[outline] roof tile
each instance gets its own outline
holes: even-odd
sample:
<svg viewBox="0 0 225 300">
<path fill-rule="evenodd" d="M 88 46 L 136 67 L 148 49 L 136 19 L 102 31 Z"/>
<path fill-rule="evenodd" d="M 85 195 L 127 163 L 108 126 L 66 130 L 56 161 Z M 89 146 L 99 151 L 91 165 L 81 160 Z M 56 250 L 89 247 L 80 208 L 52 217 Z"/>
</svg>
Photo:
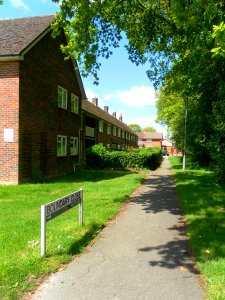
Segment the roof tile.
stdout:
<svg viewBox="0 0 225 300">
<path fill-rule="evenodd" d="M 24 50 L 37 38 L 53 23 L 55 19 L 55 15 L 48 15 L 46 16 L 41 16 L 24 18 L 12 19 L 8 19 L 0 20 L 0 56 L 9 56 L 20 55 L 23 50 Z"/>
<path fill-rule="evenodd" d="M 99 107 L 95 106 L 94 104 L 87 100 L 83 100 L 82 103 L 82 109 L 87 112 L 95 116 L 100 119 L 101 119 L 118 127 L 122 129 L 135 135 L 137 134 L 131 129 L 127 126 L 127 125 L 111 115 L 104 110 Z"/>
</svg>

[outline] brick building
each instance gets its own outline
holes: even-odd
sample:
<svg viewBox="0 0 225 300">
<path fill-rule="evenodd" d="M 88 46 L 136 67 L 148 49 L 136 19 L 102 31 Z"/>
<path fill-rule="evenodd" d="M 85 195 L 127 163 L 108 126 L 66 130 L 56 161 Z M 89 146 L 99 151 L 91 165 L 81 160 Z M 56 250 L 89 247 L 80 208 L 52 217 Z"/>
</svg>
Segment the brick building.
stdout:
<svg viewBox="0 0 225 300">
<path fill-rule="evenodd" d="M 51 24 L 54 20 L 54 16 L 43 16 L 8 20 L 0 20 L 0 142 L 0 183 L 11 183 L 16 184 L 37 177 L 56 175 L 72 171 L 75 164 L 79 164 L 81 157 L 79 151 L 79 143 L 81 128 L 81 100 L 86 98 L 81 79 L 79 74 L 75 69 L 75 63 L 71 60 L 65 60 L 59 46 L 66 43 L 66 39 L 63 33 L 54 40 L 51 35 Z"/>
<path fill-rule="evenodd" d="M 112 150 L 125 150 L 130 147 L 137 147 L 137 142 L 138 138 L 136 134 L 124 123 L 123 124 L 122 115 L 119 116 L 119 120 L 116 116 L 116 111 L 109 115 L 109 107 L 105 106 L 102 110 L 98 105 L 98 99 L 93 97 L 92 102 L 85 100 L 82 101 L 82 110 L 83 130 L 83 134 L 84 150 L 92 145 L 100 143 L 104 145 L 107 149 Z"/>
<path fill-rule="evenodd" d="M 144 131 L 142 132 L 137 132 L 138 138 L 138 146 L 141 147 L 162 147 L 163 134 L 158 132 L 150 132 Z"/>
</svg>

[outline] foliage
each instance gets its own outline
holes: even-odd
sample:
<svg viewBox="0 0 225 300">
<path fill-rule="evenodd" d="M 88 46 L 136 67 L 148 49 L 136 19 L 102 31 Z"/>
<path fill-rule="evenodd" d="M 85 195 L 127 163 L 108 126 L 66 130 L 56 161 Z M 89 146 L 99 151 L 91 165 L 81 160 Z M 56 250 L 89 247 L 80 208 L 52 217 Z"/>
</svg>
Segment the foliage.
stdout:
<svg viewBox="0 0 225 300">
<path fill-rule="evenodd" d="M 137 124 L 131 124 L 127 126 L 135 132 L 139 132 L 142 131 L 141 126 Z"/>
<path fill-rule="evenodd" d="M 138 170 L 146 168 L 149 169 L 154 169 L 158 167 L 161 161 L 162 157 L 162 151 L 158 148 L 146 148 L 138 149 L 131 151 L 127 152 L 123 151 L 107 151 L 105 147 L 99 144 L 92 147 L 87 150 L 86 155 L 86 163 L 88 168 L 121 168 L 125 169 L 130 168 L 134 168 Z"/>
<path fill-rule="evenodd" d="M 146 127 L 142 129 L 140 125 L 136 124 L 131 124 L 127 126 L 129 127 L 135 132 L 140 132 L 144 131 L 151 132 L 156 132 L 156 129 L 150 126 Z"/>
<path fill-rule="evenodd" d="M 159 111 L 160 116 L 158 120 L 169 124 L 169 130 L 176 144 L 182 145 L 183 133 L 183 103 L 188 98 L 188 150 L 195 160 L 207 163 L 212 161 L 220 177 L 225 180 L 225 177 L 221 177 L 223 173 L 223 158 L 216 150 L 225 148 L 225 133 L 222 129 L 225 119 L 223 105 L 224 97 L 225 57 L 225 2 L 221 0 L 199 0 L 191 1 L 173 0 L 169 1 L 165 0 L 160 1 L 128 0 L 121 1 L 117 0 L 107 1 L 97 0 L 93 1 L 79 0 L 61 0 L 60 10 L 54 27 L 56 34 L 61 25 L 69 38 L 69 46 L 63 46 L 63 51 L 77 59 L 84 73 L 94 75 L 97 84 L 98 80 L 97 72 L 100 66 L 99 57 L 110 57 L 113 47 L 118 47 L 122 33 L 126 33 L 127 43 L 126 47 L 129 59 L 136 64 L 149 64 L 148 76 L 153 82 L 155 87 L 163 86 L 164 99 L 160 100 L 159 106 L 163 107 L 163 111 Z M 161 112 L 167 113 L 165 118 Z M 178 103 L 172 103 L 178 99 Z"/>
<path fill-rule="evenodd" d="M 148 126 L 148 127 L 143 128 L 143 131 L 150 132 L 156 132 L 156 129 L 152 127 Z"/>
<path fill-rule="evenodd" d="M 22 299 L 21 293 L 29 291 L 39 284 L 42 278 L 52 272 L 56 271 L 59 267 L 73 259 L 74 255 L 81 253 L 87 245 L 98 233 L 104 226 L 106 222 L 110 219 L 118 212 L 120 205 L 126 201 L 135 188 L 142 182 L 145 174 L 119 171 L 94 171 L 88 170 L 69 175 L 41 184 L 26 184 L 15 186 L 0 186 L 0 211 L 2 212 L 0 222 L 0 299 Z M 73 208 L 47 223 L 47 256 L 40 258 L 40 206 L 64 196 L 81 188 L 81 186 L 84 190 L 84 226 L 78 226 L 78 206 Z"/>
<path fill-rule="evenodd" d="M 188 163 L 185 173 L 182 170 L 182 163 L 178 157 L 169 157 L 170 161 L 172 164 L 172 170 L 175 175 L 177 189 L 179 198 L 179 202 L 183 211 L 187 227 L 187 232 L 196 263 L 202 277 L 206 285 L 207 299 L 225 299 L 225 271 L 225 246 L 225 213 L 224 209 L 225 205 L 225 186 L 217 184 L 213 173 L 206 169 L 189 167 Z"/>
</svg>

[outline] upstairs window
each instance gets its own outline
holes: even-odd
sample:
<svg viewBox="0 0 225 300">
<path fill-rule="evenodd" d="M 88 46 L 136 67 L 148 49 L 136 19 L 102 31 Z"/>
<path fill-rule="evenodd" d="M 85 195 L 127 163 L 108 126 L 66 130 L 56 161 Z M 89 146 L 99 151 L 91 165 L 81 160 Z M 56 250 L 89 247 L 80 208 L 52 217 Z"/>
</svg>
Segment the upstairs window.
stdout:
<svg viewBox="0 0 225 300">
<path fill-rule="evenodd" d="M 70 155 L 77 155 L 78 153 L 78 138 L 76 137 L 71 137 L 70 140 Z"/>
<path fill-rule="evenodd" d="M 67 109 L 67 90 L 60 86 L 58 86 L 58 107 L 65 109 Z"/>
<path fill-rule="evenodd" d="M 57 138 L 57 156 L 66 156 L 67 154 L 67 138 L 66 136 L 58 135 Z"/>
<path fill-rule="evenodd" d="M 103 132 L 103 124 L 104 126 L 103 120 L 100 120 L 99 123 L 99 132 Z"/>
<path fill-rule="evenodd" d="M 107 124 L 107 134 L 111 134 L 111 124 Z"/>
<path fill-rule="evenodd" d="M 79 112 L 79 100 L 78 96 L 74 95 L 76 94 L 71 94 L 71 112 L 78 114 Z"/>
<path fill-rule="evenodd" d="M 113 135 L 116 136 L 117 134 L 117 130 L 116 126 L 113 126 Z"/>
</svg>

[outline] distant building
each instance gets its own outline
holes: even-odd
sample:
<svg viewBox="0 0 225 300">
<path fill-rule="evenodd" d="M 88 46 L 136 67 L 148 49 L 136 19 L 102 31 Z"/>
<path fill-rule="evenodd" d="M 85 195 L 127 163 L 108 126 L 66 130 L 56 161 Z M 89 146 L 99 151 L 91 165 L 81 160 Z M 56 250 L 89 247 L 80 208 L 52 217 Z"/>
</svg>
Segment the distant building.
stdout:
<svg viewBox="0 0 225 300">
<path fill-rule="evenodd" d="M 138 146 L 141 147 L 162 147 L 163 133 L 154 132 L 150 132 L 144 131 L 142 132 L 137 132 L 138 138 Z"/>
<path fill-rule="evenodd" d="M 179 151 L 175 146 L 174 142 L 171 140 L 167 138 L 164 138 L 162 142 L 162 150 L 164 150 L 167 154 L 168 155 L 182 155 L 182 151 Z"/>
</svg>

